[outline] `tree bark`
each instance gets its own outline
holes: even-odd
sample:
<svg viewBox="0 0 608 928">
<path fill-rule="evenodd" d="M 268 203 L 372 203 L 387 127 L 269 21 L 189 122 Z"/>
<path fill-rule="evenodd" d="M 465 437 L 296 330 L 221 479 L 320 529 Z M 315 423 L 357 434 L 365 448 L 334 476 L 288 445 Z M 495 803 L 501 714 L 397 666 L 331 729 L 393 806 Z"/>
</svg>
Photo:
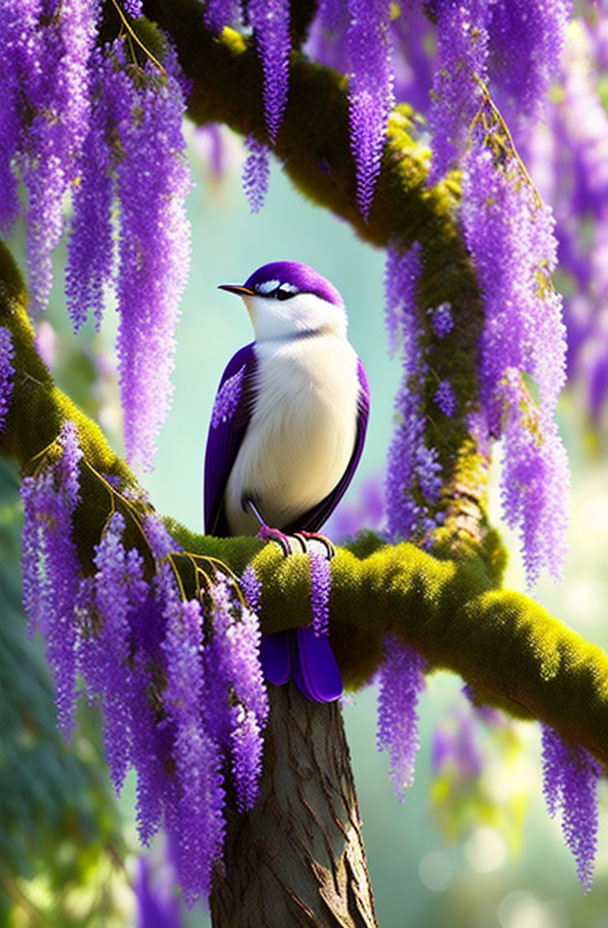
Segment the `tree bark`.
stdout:
<svg viewBox="0 0 608 928">
<path fill-rule="evenodd" d="M 348 928 L 377 928 L 351 763 L 339 702 L 324 704 L 308 702 L 292 682 L 280 687 L 270 686 L 270 716 L 265 735 L 264 763 L 259 800 L 252 811 L 239 815 L 233 808 L 229 813 L 222 872 L 216 875 L 210 901 L 213 928 Z"/>
</svg>

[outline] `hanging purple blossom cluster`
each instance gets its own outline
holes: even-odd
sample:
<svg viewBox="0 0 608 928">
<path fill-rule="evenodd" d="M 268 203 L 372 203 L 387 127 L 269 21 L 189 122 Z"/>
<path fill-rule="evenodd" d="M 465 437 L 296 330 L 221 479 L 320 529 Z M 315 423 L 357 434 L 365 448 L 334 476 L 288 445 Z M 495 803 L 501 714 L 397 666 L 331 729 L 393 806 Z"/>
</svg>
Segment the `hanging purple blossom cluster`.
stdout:
<svg viewBox="0 0 608 928">
<path fill-rule="evenodd" d="M 223 812 L 230 780 L 239 810 L 251 809 L 257 797 L 268 703 L 259 660 L 260 632 L 256 616 L 245 604 L 233 580 L 189 556 L 197 572 L 199 590 L 194 599 L 184 597 L 175 568 L 175 546 L 156 514 L 142 519 L 126 494 L 112 493 L 116 506 L 95 549 L 93 576 L 84 575 L 73 539 L 72 518 L 80 497 L 79 478 L 82 457 L 73 423 L 65 424 L 58 439 L 54 461 L 24 480 L 23 595 L 31 633 L 38 627 L 46 638 L 48 659 L 55 679 L 59 724 L 66 738 L 72 733 L 77 673 L 84 679 L 88 700 L 102 706 L 105 749 L 112 782 L 119 792 L 131 765 L 137 770 L 137 818 L 140 837 L 145 844 L 161 826 L 167 831 L 171 853 L 188 904 L 209 893 L 213 868 L 220 861 L 225 828 Z M 155 568 L 152 575 L 138 549 L 125 547 L 125 526 L 135 520 L 145 539 Z M 255 577 L 248 576 L 247 585 L 255 602 Z"/>
<path fill-rule="evenodd" d="M 0 227 L 4 235 L 10 231 L 20 211 L 17 181 L 22 180 L 27 190 L 28 203 L 25 215 L 32 312 L 38 313 L 46 306 L 52 283 L 51 254 L 63 231 L 62 200 L 76 177 L 76 161 L 86 134 L 90 111 L 90 97 L 88 83 L 88 61 L 93 49 L 97 15 L 96 5 L 89 0 L 74 0 L 61 6 L 52 0 L 26 0 L 16 5 L 7 1 L 0 4 L 0 19 L 5 46 L 0 66 L 2 146 L 0 153 L 0 203 Z"/>
<path fill-rule="evenodd" d="M 421 330 L 416 311 L 416 293 L 421 267 L 421 247 L 416 243 L 404 254 L 397 245 L 390 246 L 387 252 L 386 283 L 387 326 L 390 346 L 402 345 L 402 381 L 395 402 L 397 421 L 387 460 L 386 497 L 389 536 L 394 540 L 414 537 L 426 541 L 436 524 L 431 509 L 441 490 L 441 473 L 436 449 L 427 446 L 425 434 L 426 424 L 422 393 L 427 366 L 421 351 Z"/>
<path fill-rule="evenodd" d="M 3 429 L 10 403 L 13 388 L 14 376 L 15 374 L 12 362 L 14 357 L 14 349 L 10 331 L 4 327 L 0 327 L 0 432 Z"/>
<path fill-rule="evenodd" d="M 321 0 L 307 49 L 318 60 L 329 63 L 348 74 L 351 142 L 356 166 L 357 200 L 362 214 L 367 218 L 372 202 L 375 183 L 378 175 L 387 122 L 393 103 L 393 72 L 390 33 L 390 0 Z M 263 70 L 263 100 L 269 143 L 275 143 L 288 99 L 289 56 L 291 48 L 289 3 L 285 0 L 248 0 L 243 6 L 243 17 L 252 29 Z M 248 138 L 249 155 L 245 163 L 243 178 L 245 192 L 253 212 L 257 212 L 264 201 L 268 185 L 268 149 L 261 143 Z M 241 16 L 240 4 L 234 0 L 210 0 L 205 11 L 205 23 L 218 33 L 224 26 L 237 24 Z"/>
<path fill-rule="evenodd" d="M 136 903 L 136 928 L 182 928 L 182 924 L 179 899 L 175 893 L 175 878 L 174 869 L 169 860 L 161 858 L 158 853 L 151 852 L 139 859 L 134 888 Z"/>
<path fill-rule="evenodd" d="M 376 179 L 380 171 L 380 163 L 388 118 L 394 102 L 393 93 L 393 70 L 389 38 L 390 2 L 385 0 L 348 0 L 347 6 L 350 18 L 346 36 L 346 44 L 350 66 L 349 94 L 351 145 L 357 168 L 357 200 L 362 213 L 366 219 L 371 207 Z"/>
<path fill-rule="evenodd" d="M 599 812 L 597 797 L 597 784 L 602 771 L 598 762 L 583 748 L 567 744 L 553 729 L 543 724 L 542 729 L 543 768 L 543 791 L 549 813 L 553 818 L 558 810 L 561 814 L 564 838 L 576 861 L 578 878 L 586 893 L 591 889 L 595 856 L 597 848 L 598 820 Z"/>
<path fill-rule="evenodd" d="M 313 618 L 313 629 L 316 636 L 327 635 L 329 628 L 329 606 L 331 587 L 331 578 L 330 561 L 325 552 L 310 550 L 309 554 L 311 577 L 311 603 Z"/>
<path fill-rule="evenodd" d="M 467 244 L 474 260 L 487 318 L 479 347 L 481 415 L 476 422 L 483 422 L 481 438 L 505 436 L 505 459 L 502 477 L 503 512 L 510 525 L 520 529 L 528 582 L 531 586 L 545 567 L 558 579 L 564 559 L 569 481 L 567 458 L 553 418 L 557 399 L 565 379 L 565 332 L 561 317 L 561 300 L 551 285 L 549 274 L 555 267 L 555 244 L 551 214 L 541 202 L 515 157 L 496 165 L 497 156 L 490 146 L 497 140 L 491 130 L 478 149 L 472 146 L 465 156 L 462 218 Z M 525 373 L 531 377 L 539 395 L 536 403 L 521 378 Z"/>
<path fill-rule="evenodd" d="M 190 185 L 181 127 L 184 104 L 177 58 L 169 49 L 161 66 L 145 49 L 120 37 L 102 49 L 96 46 L 102 8 L 95 0 L 26 0 L 20 3 L 0 2 L 0 22 L 6 48 L 0 66 L 2 143 L 0 153 L 0 229 L 7 235 L 21 210 L 17 184 L 22 181 L 29 197 L 23 214 L 26 222 L 31 312 L 44 310 L 52 284 L 52 253 L 64 231 L 64 198 L 71 193 L 74 208 L 70 226 L 66 288 L 68 308 L 75 330 L 93 313 L 100 322 L 106 285 L 115 288 L 121 320 L 117 345 L 128 458 L 135 464 L 150 468 L 156 439 L 170 400 L 174 329 L 189 264 L 189 230 L 183 202 Z M 124 11 L 134 17 L 140 14 L 142 3 L 132 0 Z"/>
<path fill-rule="evenodd" d="M 591 423 L 605 433 L 608 405 L 608 326 L 605 308 L 608 285 L 606 274 L 606 237 L 608 226 L 608 174 L 606 170 L 606 151 L 608 147 L 608 122 L 601 90 L 608 62 L 606 55 L 606 31 L 608 27 L 608 9 L 587 10 L 587 19 L 581 15 L 568 33 L 560 77 L 560 92 L 552 97 L 547 110 L 546 125 L 538 127 L 528 144 L 530 169 L 546 199 L 552 204 L 556 218 L 556 233 L 559 245 L 559 270 L 566 277 L 564 305 L 568 339 L 568 379 L 581 385 Z"/>
<path fill-rule="evenodd" d="M 257 140 L 252 134 L 245 138 L 245 146 L 249 153 L 244 163 L 242 179 L 244 193 L 247 199 L 251 213 L 258 213 L 264 204 L 269 185 L 270 169 L 268 150 L 265 145 Z"/>
<path fill-rule="evenodd" d="M 204 14 L 206 24 L 216 32 L 220 33 L 225 26 L 237 24 L 244 11 L 248 23 L 252 28 L 263 69 L 263 100 L 268 137 L 271 144 L 275 143 L 287 102 L 289 57 L 291 48 L 289 0 L 248 0 L 243 12 L 239 0 L 210 0 Z M 268 189 L 270 167 L 267 146 L 250 134 L 245 142 L 249 153 L 243 168 L 243 188 L 252 212 L 257 213 L 263 205 Z"/>
<path fill-rule="evenodd" d="M 468 0 L 462 3 L 439 0 L 432 6 L 436 10 L 437 24 L 437 63 L 433 84 L 429 117 L 432 133 L 432 156 L 429 183 L 436 183 L 457 162 L 482 99 L 482 90 L 479 82 L 487 80 L 486 64 L 488 52 L 488 21 L 490 14 L 490 4 L 485 0 Z"/>
<path fill-rule="evenodd" d="M 570 277 L 563 304 L 568 335 L 568 376 L 584 383 L 591 422 L 606 428 L 608 392 L 608 325 L 605 312 L 605 243 L 607 187 L 605 170 L 608 123 L 601 96 L 602 78 L 607 66 L 606 37 L 608 10 L 604 3 L 580 7 L 574 26 L 566 31 L 573 7 L 571 0 L 514 0 L 508 3 L 473 0 L 438 0 L 425 4 L 414 0 L 390 18 L 389 32 L 394 64 L 395 98 L 405 100 L 426 116 L 433 130 L 432 180 L 438 179 L 460 158 L 469 139 L 468 129 L 484 102 L 484 81 L 540 191 L 555 213 L 560 269 Z M 321 5 L 308 46 L 312 56 L 335 68 L 348 70 L 346 46 L 336 38 L 347 30 L 346 0 Z M 560 91 L 550 96 L 547 91 L 553 80 Z"/>
<path fill-rule="evenodd" d="M 419 93 L 423 112 L 428 111 L 432 132 L 432 153 L 431 182 L 435 182 L 457 163 L 468 141 L 471 126 L 488 90 L 513 127 L 527 125 L 544 110 L 549 82 L 559 71 L 560 58 L 573 5 L 571 0 L 515 0 L 509 3 L 481 0 L 434 0 L 426 5 L 436 22 L 437 50 L 434 65 L 431 91 L 425 103 L 423 92 Z M 420 70 L 423 80 L 428 80 L 428 65 Z"/>
<path fill-rule="evenodd" d="M 459 709 L 453 711 L 447 723 L 436 727 L 433 732 L 432 753 L 432 770 L 435 777 L 440 776 L 446 772 L 450 772 L 459 784 L 465 784 L 469 781 L 475 779 L 480 775 L 483 765 L 480 748 L 476 735 L 473 713 L 465 710 Z"/>
<path fill-rule="evenodd" d="M 390 33 L 391 5 L 387 0 L 322 0 L 316 20 L 312 27 L 307 49 L 314 58 L 349 75 L 349 106 L 351 146 L 356 165 L 357 201 L 363 217 L 368 217 L 379 172 L 388 117 L 394 103 L 394 81 L 393 52 Z"/>
<path fill-rule="evenodd" d="M 425 685 L 424 671 L 425 663 L 422 657 L 410 647 L 403 644 L 390 634 L 385 640 L 385 658 L 378 675 L 379 688 L 377 722 L 377 750 L 387 750 L 390 758 L 390 775 L 396 796 L 403 802 L 407 790 L 414 782 L 415 757 L 419 749 L 417 708 L 419 697 Z"/>
<path fill-rule="evenodd" d="M 75 655 L 76 643 L 76 626 L 72 615 L 80 609 L 79 564 L 75 545 L 72 539 L 72 516 L 79 500 L 78 468 L 81 455 L 74 426 L 66 422 L 58 439 L 63 454 L 57 464 L 40 470 L 35 476 L 24 478 L 20 491 L 24 505 L 23 550 L 23 605 L 29 620 L 28 632 L 31 636 L 39 629 L 47 641 L 47 659 L 56 682 L 56 702 L 59 726 L 65 737 L 69 737 L 73 728 L 74 694 L 76 675 Z"/>
<path fill-rule="evenodd" d="M 521 90 L 521 114 L 536 115 L 552 74 L 557 72 L 569 11 L 568 2 L 539 3 L 536 18 L 530 14 L 530 5 L 485 3 L 480 0 L 439 0 L 426 5 L 437 28 L 437 52 L 429 111 L 432 151 L 430 183 L 438 182 L 451 167 L 460 165 L 463 176 L 461 220 L 484 302 L 485 325 L 478 347 L 480 406 L 468 423 L 483 449 L 491 439 L 504 438 L 505 453 L 502 492 L 504 514 L 510 525 L 519 530 L 529 585 L 533 585 L 544 568 L 558 578 L 564 559 L 569 480 L 566 456 L 553 417 L 558 396 L 565 379 L 565 331 L 561 319 L 561 301 L 551 285 L 550 273 L 556 266 L 556 245 L 551 214 L 541 201 L 515 149 L 508 130 L 487 89 L 509 104 Z M 454 323 L 449 304 L 418 310 L 427 314 L 424 320 L 416 315 L 413 258 L 399 257 L 390 248 L 387 263 L 387 289 L 389 346 L 403 345 L 404 379 L 397 401 L 398 423 L 389 453 L 387 485 L 391 533 L 407 537 L 429 534 L 435 526 L 428 516 L 442 484 L 435 449 L 427 447 L 426 415 L 422 405 L 425 379 L 430 374 L 419 343 L 429 322 L 437 340 L 447 337 Z M 458 399 L 454 383 L 437 378 L 431 393 L 436 408 L 449 419 L 457 413 Z M 519 79 L 515 82 L 505 62 L 510 48 L 515 49 Z M 546 52 L 541 63 L 535 59 L 538 43 Z"/>
<path fill-rule="evenodd" d="M 431 182 L 437 181 L 456 161 L 465 143 L 468 129 L 482 100 L 482 82 L 488 82 L 511 118 L 523 121 L 540 113 L 550 79 L 556 72 L 572 5 L 571 0 L 514 0 L 513 4 L 481 0 L 413 0 L 407 4 L 392 5 L 384 0 L 366 3 L 355 0 L 322 0 L 305 49 L 313 58 L 350 75 L 351 137 L 357 169 L 358 201 L 362 213 L 367 217 L 378 171 L 387 118 L 394 99 L 406 100 L 427 115 L 433 132 Z M 435 61 L 428 50 L 436 46 Z"/>
</svg>

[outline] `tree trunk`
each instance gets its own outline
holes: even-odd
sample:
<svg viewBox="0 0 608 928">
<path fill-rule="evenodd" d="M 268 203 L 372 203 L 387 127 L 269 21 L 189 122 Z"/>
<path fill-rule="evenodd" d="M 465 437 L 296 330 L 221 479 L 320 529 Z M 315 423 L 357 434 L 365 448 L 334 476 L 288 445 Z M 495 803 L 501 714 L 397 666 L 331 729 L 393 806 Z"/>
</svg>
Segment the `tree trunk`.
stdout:
<svg viewBox="0 0 608 928">
<path fill-rule="evenodd" d="M 210 900 L 213 928 L 348 928 L 377 928 L 353 777 L 339 702 L 324 704 L 308 702 L 292 682 L 280 687 L 270 686 L 270 717 L 265 735 L 264 765 L 259 800 L 251 812 L 241 815 L 229 810 L 224 856 L 224 872 L 216 876 Z"/>
</svg>

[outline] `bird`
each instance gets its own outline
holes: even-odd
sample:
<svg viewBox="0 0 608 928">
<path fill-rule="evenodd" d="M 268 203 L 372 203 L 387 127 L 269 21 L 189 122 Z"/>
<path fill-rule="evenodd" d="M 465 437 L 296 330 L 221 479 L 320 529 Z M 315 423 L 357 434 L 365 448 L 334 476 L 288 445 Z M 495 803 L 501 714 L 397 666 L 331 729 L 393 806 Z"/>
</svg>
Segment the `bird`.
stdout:
<svg viewBox="0 0 608 928">
<path fill-rule="evenodd" d="M 204 479 L 204 517 L 206 534 L 222 537 L 252 534 L 280 543 L 286 555 L 295 550 L 294 538 L 306 549 L 311 537 L 326 541 L 318 532 L 349 486 L 363 451 L 370 409 L 370 386 L 364 366 L 347 338 L 347 311 L 337 288 L 309 265 L 293 261 L 274 261 L 256 269 L 242 285 L 222 284 L 218 288 L 242 298 L 254 329 L 254 341 L 237 351 L 224 370 L 212 409 L 205 454 Z M 261 663 L 266 680 L 280 686 L 292 677 L 307 700 L 330 703 L 342 694 L 342 679 L 327 637 L 315 634 L 311 626 L 261 636 Z M 328 542 L 328 557 L 334 552 Z"/>
</svg>

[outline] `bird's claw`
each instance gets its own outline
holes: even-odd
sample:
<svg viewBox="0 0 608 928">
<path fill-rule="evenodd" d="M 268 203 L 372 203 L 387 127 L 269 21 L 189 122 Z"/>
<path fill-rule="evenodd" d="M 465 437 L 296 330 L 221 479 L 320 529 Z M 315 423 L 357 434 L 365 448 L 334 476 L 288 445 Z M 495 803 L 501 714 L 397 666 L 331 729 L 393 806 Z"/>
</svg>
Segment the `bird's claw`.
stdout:
<svg viewBox="0 0 608 928">
<path fill-rule="evenodd" d="M 312 540 L 317 542 L 323 546 L 327 553 L 327 559 L 331 561 L 336 554 L 336 549 L 332 541 L 324 534 L 317 532 L 311 532 L 303 531 L 299 533 L 303 538 L 307 546 L 308 551 L 308 542 Z"/>
<path fill-rule="evenodd" d="M 284 557 L 297 553 L 309 554 L 310 548 L 309 541 L 315 541 L 324 546 L 327 553 L 328 560 L 331 560 L 335 555 L 336 551 L 334 546 L 328 537 L 320 533 L 302 531 L 288 534 L 263 524 L 259 528 L 258 537 L 263 541 L 274 541 L 281 547 Z"/>
<path fill-rule="evenodd" d="M 275 541 L 281 548 L 284 558 L 296 553 L 307 553 L 307 547 L 303 538 L 297 534 L 288 535 L 277 529 L 272 528 L 262 523 L 257 536 L 263 541 Z M 295 545 L 299 545 L 299 550 L 295 549 Z"/>
</svg>

